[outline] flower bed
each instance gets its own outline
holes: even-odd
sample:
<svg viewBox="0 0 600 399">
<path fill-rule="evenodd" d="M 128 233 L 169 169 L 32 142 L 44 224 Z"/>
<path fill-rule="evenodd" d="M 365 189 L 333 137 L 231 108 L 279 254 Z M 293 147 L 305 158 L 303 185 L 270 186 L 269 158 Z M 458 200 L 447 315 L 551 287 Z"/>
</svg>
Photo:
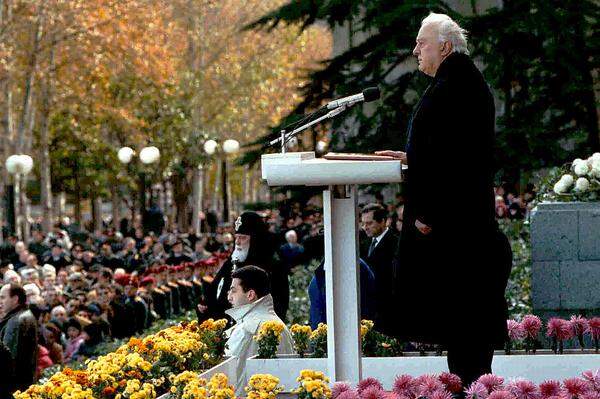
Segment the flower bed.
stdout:
<svg viewBox="0 0 600 399">
<path fill-rule="evenodd" d="M 195 321 L 174 326 L 142 338 L 132 338 L 114 352 L 86 362 L 85 369 L 79 370 L 65 369 L 55 374 L 43 383 L 30 386 L 26 391 L 15 393 L 15 399 L 55 399 L 88 398 L 117 399 L 125 398 L 136 399 L 154 398 L 170 389 L 173 381 L 171 377 L 185 371 L 197 373 L 215 366 L 222 360 L 226 341 L 224 335 L 226 320 L 213 321 L 211 318 L 200 325 Z"/>
</svg>

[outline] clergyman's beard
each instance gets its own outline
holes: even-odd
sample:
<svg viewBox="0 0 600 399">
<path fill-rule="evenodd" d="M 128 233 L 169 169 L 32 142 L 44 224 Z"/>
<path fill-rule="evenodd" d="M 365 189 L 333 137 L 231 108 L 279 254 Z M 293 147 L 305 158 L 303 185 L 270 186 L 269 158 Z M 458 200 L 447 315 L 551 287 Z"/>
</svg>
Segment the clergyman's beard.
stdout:
<svg viewBox="0 0 600 399">
<path fill-rule="evenodd" d="M 247 258 L 249 250 L 249 246 L 244 246 L 244 247 L 236 245 L 234 250 L 231 256 L 232 261 L 235 263 L 244 263 Z"/>
</svg>

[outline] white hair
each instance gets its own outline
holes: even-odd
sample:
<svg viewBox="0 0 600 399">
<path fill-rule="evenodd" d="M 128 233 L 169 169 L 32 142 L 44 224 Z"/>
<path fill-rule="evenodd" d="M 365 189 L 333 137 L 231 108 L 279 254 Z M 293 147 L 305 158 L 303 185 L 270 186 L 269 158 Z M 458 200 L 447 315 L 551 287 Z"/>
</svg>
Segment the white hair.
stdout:
<svg viewBox="0 0 600 399">
<path fill-rule="evenodd" d="M 455 21 L 451 19 L 448 15 L 435 13 L 430 13 L 427 17 L 422 20 L 421 27 L 430 24 L 435 25 L 438 31 L 439 41 L 441 43 L 449 41 L 452 45 L 452 52 L 467 54 L 468 56 L 469 52 L 467 45 L 467 31 L 459 26 Z"/>
<path fill-rule="evenodd" d="M 23 288 L 25 291 L 27 296 L 40 296 L 41 294 L 40 288 L 35 284 L 34 283 L 24 284 Z"/>
<path fill-rule="evenodd" d="M 61 312 L 66 314 L 66 310 L 63 306 L 59 305 L 57 306 L 55 306 L 51 311 L 51 317 L 55 318 L 57 314 L 57 313 Z"/>
<path fill-rule="evenodd" d="M 297 238 L 297 234 L 295 230 L 290 230 L 286 232 L 285 235 L 286 240 L 288 240 L 292 237 L 293 237 Z"/>
<path fill-rule="evenodd" d="M 12 282 L 10 281 L 12 280 L 16 280 L 14 281 L 20 284 L 21 280 L 21 278 L 19 274 L 13 270 L 9 269 L 4 274 L 3 282 L 7 284 Z"/>
</svg>

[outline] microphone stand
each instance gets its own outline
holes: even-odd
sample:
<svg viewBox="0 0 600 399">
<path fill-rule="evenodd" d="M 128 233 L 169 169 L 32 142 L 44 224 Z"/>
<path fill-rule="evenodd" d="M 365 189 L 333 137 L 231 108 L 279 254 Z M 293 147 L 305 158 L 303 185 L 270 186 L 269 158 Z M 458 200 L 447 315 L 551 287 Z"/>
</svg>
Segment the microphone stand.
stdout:
<svg viewBox="0 0 600 399">
<path fill-rule="evenodd" d="M 350 104 L 343 105 L 330 111 L 326 114 L 303 125 L 294 129 L 292 132 L 286 133 L 285 129 L 281 131 L 281 136 L 278 138 L 273 140 L 268 144 L 272 146 L 280 141 L 281 147 L 281 152 L 283 155 L 286 151 L 285 146 L 288 141 L 295 136 L 300 132 L 307 129 L 324 120 L 332 118 L 343 112 L 355 103 L 348 103 Z"/>
</svg>

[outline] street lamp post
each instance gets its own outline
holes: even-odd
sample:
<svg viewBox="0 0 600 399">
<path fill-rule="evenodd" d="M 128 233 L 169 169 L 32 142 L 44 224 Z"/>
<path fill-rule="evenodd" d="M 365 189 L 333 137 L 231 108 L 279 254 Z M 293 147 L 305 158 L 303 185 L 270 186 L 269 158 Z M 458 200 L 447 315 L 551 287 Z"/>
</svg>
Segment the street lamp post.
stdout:
<svg viewBox="0 0 600 399">
<path fill-rule="evenodd" d="M 160 158 L 160 152 L 158 148 L 154 146 L 150 146 L 148 147 L 143 147 L 138 156 L 143 165 L 149 165 L 157 162 Z M 140 168 L 139 177 L 140 214 L 143 222 L 146 209 L 146 174 L 144 168 Z M 120 162 L 126 165 L 130 163 L 135 155 L 135 151 L 129 147 L 122 147 L 118 152 L 117 156 Z"/>
<path fill-rule="evenodd" d="M 33 160 L 30 155 L 21 154 L 17 155 L 12 155 L 7 158 L 5 162 L 5 166 L 8 172 L 14 176 L 13 200 L 9 205 L 13 208 L 11 212 L 9 211 L 11 221 L 11 228 L 20 240 L 26 240 L 28 237 L 28 227 L 26 218 L 24 218 L 26 205 L 23 200 L 22 195 L 22 177 L 30 173 L 33 167 Z"/>
<path fill-rule="evenodd" d="M 223 222 L 228 222 L 230 217 L 230 212 L 228 188 L 227 158 L 227 156 L 237 153 L 239 151 L 240 145 L 238 141 L 233 139 L 229 139 L 224 141 L 221 146 L 222 152 L 221 164 L 222 172 L 221 187 L 222 191 L 223 209 L 222 218 L 223 216 Z M 204 144 L 204 149 L 207 154 L 212 155 L 216 152 L 219 146 L 218 142 L 214 140 L 207 140 Z"/>
</svg>

